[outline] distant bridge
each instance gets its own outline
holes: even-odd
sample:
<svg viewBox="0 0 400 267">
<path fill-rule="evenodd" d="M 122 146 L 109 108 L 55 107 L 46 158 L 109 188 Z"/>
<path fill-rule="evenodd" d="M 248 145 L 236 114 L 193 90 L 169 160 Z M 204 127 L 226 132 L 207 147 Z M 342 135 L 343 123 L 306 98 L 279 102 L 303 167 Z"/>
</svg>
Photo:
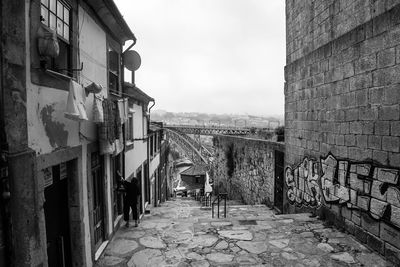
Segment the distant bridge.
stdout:
<svg viewBox="0 0 400 267">
<path fill-rule="evenodd" d="M 189 156 L 191 156 L 193 162 L 196 163 L 203 162 L 208 164 L 210 157 L 213 157 L 213 152 L 209 149 L 204 146 L 201 142 L 200 135 L 206 135 L 210 136 L 217 135 L 247 135 L 253 132 L 255 128 L 240 127 L 218 126 L 192 125 L 165 125 L 163 127 L 166 131 L 168 137 L 177 144 Z M 272 130 L 267 128 L 263 128 L 263 130 L 272 131 Z M 189 134 L 193 134 L 194 138 L 190 137 Z"/>
<path fill-rule="evenodd" d="M 209 135 L 246 135 L 251 133 L 251 128 L 245 127 L 236 127 L 222 126 L 188 125 L 166 125 L 163 127 L 168 129 L 168 128 L 172 130 L 177 130 L 182 133 L 186 134 Z"/>
<path fill-rule="evenodd" d="M 204 163 L 208 164 L 210 155 L 209 152 L 205 150 L 199 149 L 195 141 L 191 138 L 185 134 L 183 134 L 178 131 L 165 128 L 167 137 L 169 139 L 176 143 L 184 152 L 187 156 L 191 158 L 192 162 L 196 164 Z"/>
</svg>

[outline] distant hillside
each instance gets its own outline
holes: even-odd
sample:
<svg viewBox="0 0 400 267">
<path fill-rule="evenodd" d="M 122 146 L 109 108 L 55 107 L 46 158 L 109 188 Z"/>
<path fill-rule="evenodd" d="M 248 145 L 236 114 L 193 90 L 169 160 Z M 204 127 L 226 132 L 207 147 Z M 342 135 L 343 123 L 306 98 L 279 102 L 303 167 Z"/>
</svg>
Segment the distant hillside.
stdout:
<svg viewBox="0 0 400 267">
<path fill-rule="evenodd" d="M 220 114 L 194 113 L 196 112 L 177 112 L 179 113 L 164 111 L 166 110 L 155 110 L 151 112 L 151 121 L 159 121 L 163 122 L 167 124 L 176 124 L 199 125 L 227 126 L 247 127 L 270 128 L 275 128 L 280 125 L 283 125 L 285 119 L 281 116 L 269 116 L 267 117 L 251 115 Z"/>
</svg>

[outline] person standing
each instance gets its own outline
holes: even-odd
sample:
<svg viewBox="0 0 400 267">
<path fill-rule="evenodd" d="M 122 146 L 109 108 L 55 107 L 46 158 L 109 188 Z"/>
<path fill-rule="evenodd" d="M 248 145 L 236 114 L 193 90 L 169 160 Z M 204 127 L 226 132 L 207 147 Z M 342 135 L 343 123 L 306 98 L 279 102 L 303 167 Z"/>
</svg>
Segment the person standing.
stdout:
<svg viewBox="0 0 400 267">
<path fill-rule="evenodd" d="M 124 219 L 126 222 L 125 226 L 129 228 L 129 214 L 131 208 L 132 210 L 133 220 L 135 220 L 135 227 L 137 227 L 139 222 L 137 204 L 138 206 L 138 199 L 141 193 L 138 181 L 136 178 L 132 178 L 130 182 L 126 180 L 122 179 L 122 182 L 125 190 L 124 197 Z"/>
</svg>

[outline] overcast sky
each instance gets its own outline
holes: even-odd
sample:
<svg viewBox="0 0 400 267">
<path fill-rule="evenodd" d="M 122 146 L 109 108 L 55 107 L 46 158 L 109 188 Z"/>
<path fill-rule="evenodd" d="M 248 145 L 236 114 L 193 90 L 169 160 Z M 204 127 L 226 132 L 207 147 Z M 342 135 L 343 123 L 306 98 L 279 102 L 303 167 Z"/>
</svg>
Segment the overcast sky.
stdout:
<svg viewBox="0 0 400 267">
<path fill-rule="evenodd" d="M 133 49 L 141 54 L 142 65 L 136 72 L 136 85 L 156 100 L 156 109 L 178 112 L 193 112 L 262 115 L 284 115 L 284 76 L 285 54 L 285 1 L 279 0 L 114 0 L 138 40 Z"/>
</svg>

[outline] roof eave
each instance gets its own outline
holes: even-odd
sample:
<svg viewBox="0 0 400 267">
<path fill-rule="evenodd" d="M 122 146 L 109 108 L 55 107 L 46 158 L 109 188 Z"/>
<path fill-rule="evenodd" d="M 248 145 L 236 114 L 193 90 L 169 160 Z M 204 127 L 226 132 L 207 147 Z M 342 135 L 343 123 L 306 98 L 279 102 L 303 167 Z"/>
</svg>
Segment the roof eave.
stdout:
<svg viewBox="0 0 400 267">
<path fill-rule="evenodd" d="M 122 15 L 115 4 L 113 0 L 85 0 L 93 9 L 96 13 L 100 19 L 121 43 L 123 43 L 128 40 L 136 40 L 135 36 L 124 19 Z"/>
</svg>

